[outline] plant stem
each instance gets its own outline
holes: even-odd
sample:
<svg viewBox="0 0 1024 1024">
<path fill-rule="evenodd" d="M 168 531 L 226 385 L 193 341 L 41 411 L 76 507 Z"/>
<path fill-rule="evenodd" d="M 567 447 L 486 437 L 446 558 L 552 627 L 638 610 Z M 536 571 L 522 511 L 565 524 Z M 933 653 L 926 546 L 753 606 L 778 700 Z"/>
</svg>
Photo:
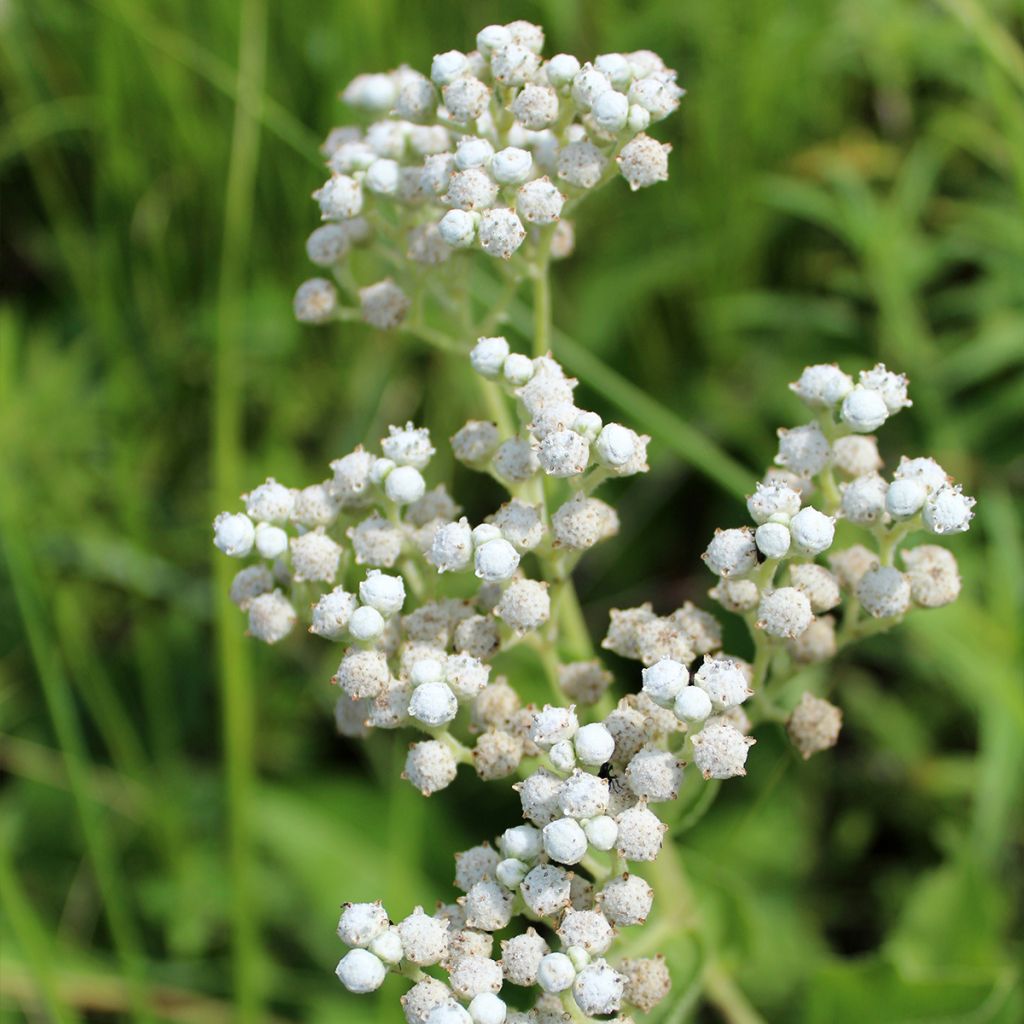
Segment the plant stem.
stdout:
<svg viewBox="0 0 1024 1024">
<path fill-rule="evenodd" d="M 717 961 L 712 960 L 706 966 L 703 977 L 705 991 L 709 1002 L 718 1009 L 728 1024 L 766 1024 L 765 1020 L 754 1008 L 734 980 Z"/>
<path fill-rule="evenodd" d="M 241 460 L 243 338 L 245 314 L 244 267 L 250 245 L 253 201 L 260 140 L 259 113 L 262 101 L 266 54 L 267 0 L 245 0 L 241 8 L 237 86 L 238 91 L 226 187 L 226 205 L 218 292 L 213 463 L 217 508 L 238 497 Z M 228 594 L 232 572 L 227 560 L 217 556 L 215 564 L 215 602 L 226 766 L 232 920 L 233 1000 L 238 1022 L 261 1020 L 260 946 L 256 909 L 258 901 L 251 890 L 252 868 L 251 803 L 254 750 L 255 710 L 244 642 Z"/>
<path fill-rule="evenodd" d="M 531 265 L 531 275 L 533 280 L 534 324 L 533 353 L 535 357 L 543 356 L 550 350 L 552 321 L 550 277 L 550 251 L 554 228 L 550 226 L 541 229 L 534 260 Z"/>
</svg>

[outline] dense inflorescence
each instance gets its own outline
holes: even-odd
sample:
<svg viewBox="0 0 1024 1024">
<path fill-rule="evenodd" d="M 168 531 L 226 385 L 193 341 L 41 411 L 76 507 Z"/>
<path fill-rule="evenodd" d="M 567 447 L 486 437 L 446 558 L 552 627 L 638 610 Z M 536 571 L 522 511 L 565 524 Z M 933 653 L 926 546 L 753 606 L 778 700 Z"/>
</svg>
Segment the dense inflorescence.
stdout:
<svg viewBox="0 0 1024 1024">
<path fill-rule="evenodd" d="M 568 257 L 574 247 L 573 212 L 587 196 L 619 175 L 635 190 L 667 180 L 670 147 L 646 134 L 648 128 L 677 110 L 683 93 L 672 70 L 652 51 L 601 54 L 585 64 L 565 53 L 543 59 L 544 33 L 540 27 L 522 21 L 482 29 L 471 52 L 451 51 L 435 56 L 428 76 L 406 66 L 384 73 L 358 75 L 341 93 L 342 101 L 369 122 L 333 128 L 322 147 L 330 175 L 314 194 L 323 222 L 307 239 L 307 256 L 332 277 L 312 277 L 300 286 L 295 297 L 295 315 L 304 322 L 321 323 L 342 317 L 360 318 L 380 329 L 398 328 L 412 311 L 414 299 L 444 288 L 462 272 L 462 255 L 468 250 L 482 251 L 502 262 L 520 262 L 540 252 L 546 260 Z"/>
<path fill-rule="evenodd" d="M 783 720 L 796 751 L 805 759 L 837 743 L 842 712 L 826 699 L 805 692 L 790 713 L 779 706 L 768 670 L 775 659 L 794 665 L 827 660 L 851 640 L 894 624 L 914 608 L 935 608 L 956 598 L 961 583 L 950 551 L 930 542 L 898 551 L 901 541 L 917 530 L 937 536 L 968 529 L 974 504 L 932 458 L 903 458 L 887 481 L 876 442 L 846 416 L 847 399 L 860 388 L 889 398 L 885 418 L 907 405 L 906 380 L 879 367 L 861 374 L 859 385 L 835 367 L 810 366 L 793 388 L 818 415 L 811 423 L 781 432 L 777 462 L 747 501 L 751 525 L 716 532 L 703 558 L 719 579 L 710 596 L 748 622 L 756 654 L 752 663 L 722 650 L 722 629 L 713 615 L 690 604 L 660 616 L 650 604 L 613 611 L 602 647 L 642 664 L 638 690 L 613 703 L 607 693 L 611 677 L 598 660 L 561 662 L 551 589 L 561 587 L 581 553 L 617 532 L 615 509 L 591 495 L 600 481 L 645 471 L 647 438 L 575 405 L 574 382 L 551 356 L 528 360 L 494 337 L 479 339 L 469 357 L 478 373 L 500 382 L 519 410 L 519 431 L 507 437 L 489 422 L 471 421 L 450 439 L 456 459 L 501 481 L 510 498 L 483 523 L 470 524 L 441 483 L 427 490 L 433 442 L 424 428 L 392 426 L 377 455 L 360 448 L 332 463 L 333 477 L 299 491 L 268 480 L 243 497 L 246 511 L 218 516 L 214 541 L 227 555 L 260 559 L 239 572 L 231 590 L 257 639 L 276 643 L 307 617 L 310 632 L 339 644 L 337 726 L 348 737 L 375 728 L 415 727 L 425 735 L 409 748 L 404 775 L 425 796 L 446 788 L 466 763 L 485 781 L 514 777 L 526 824 L 513 825 L 494 841 L 457 855 L 456 887 L 465 895 L 429 915 L 421 909 L 394 925 L 377 903 L 347 906 L 338 932 L 351 948 L 338 966 L 339 979 L 353 992 L 373 991 L 393 969 L 415 982 L 403 1001 L 409 1024 L 540 1019 L 568 1003 L 587 1016 L 649 1009 L 670 984 L 663 961 L 616 956 L 616 929 L 645 921 L 655 895 L 636 868 L 659 857 L 666 829 L 657 809 L 676 800 L 689 761 L 707 781 L 744 776 L 754 725 Z M 545 652 L 554 701 L 530 706 L 491 665 L 522 642 Z M 533 1017 L 516 1017 L 499 995 L 505 984 L 541 990 Z M 439 583 L 457 576 L 472 592 L 461 598 L 436 596 Z M 836 543 L 837 520 L 864 532 L 865 543 Z M 495 956 L 494 932 L 505 932 L 521 919 Z M 447 983 L 422 971 L 437 965 L 447 972 Z"/>
<path fill-rule="evenodd" d="M 392 426 L 375 452 L 359 447 L 330 463 L 331 476 L 299 490 L 269 479 L 242 497 L 244 511 L 224 511 L 214 521 L 214 542 L 226 555 L 245 561 L 230 589 L 255 638 L 274 645 L 303 625 L 338 648 L 336 723 L 341 735 L 357 738 L 374 729 L 416 729 L 402 775 L 426 797 L 448 787 L 465 764 L 483 780 L 513 780 L 523 818 L 489 842 L 456 854 L 456 899 L 393 921 L 381 903 L 346 903 L 337 932 L 347 947 L 336 974 L 354 994 L 376 991 L 390 971 L 410 981 L 401 1003 L 409 1024 L 536 1024 L 649 1012 L 671 985 L 665 960 L 619 933 L 659 913 L 658 895 L 644 871 L 663 853 L 685 780 L 703 788 L 744 775 L 757 726 L 782 723 L 797 755 L 806 759 L 837 744 L 843 713 L 825 697 L 781 687 L 803 664 L 828 661 L 852 641 L 957 598 L 961 584 L 954 555 L 935 542 L 900 549 L 915 532 L 938 537 L 968 530 L 975 504 L 931 457 L 902 457 L 888 478 L 873 432 L 910 404 L 907 379 L 880 364 L 854 378 L 833 364 L 807 367 L 791 388 L 812 413 L 811 421 L 780 432 L 777 458 L 747 500 L 748 524 L 715 532 L 702 558 L 718 580 L 708 594 L 723 610 L 744 618 L 754 658 L 726 651 L 718 618 L 690 603 L 661 614 L 650 603 L 612 611 L 602 648 L 641 665 L 622 699 L 612 697 L 613 676 L 582 638 L 570 573 L 586 551 L 618 533 L 617 511 L 594 493 L 607 480 L 646 472 L 648 437 L 577 405 L 576 382 L 544 347 L 531 358 L 491 333 L 462 343 L 496 419 L 470 420 L 449 439 L 454 460 L 499 482 L 508 499 L 481 522 L 471 522 L 433 470 L 434 438 L 414 423 Z M 344 263 L 349 246 L 374 240 L 384 253 L 403 231 L 409 248 L 443 261 L 458 247 L 474 245 L 506 258 L 522 242 L 533 247 L 531 272 L 542 273 L 562 208 L 608 177 L 615 162 L 634 188 L 663 178 L 664 150 L 641 131 L 676 108 L 681 91 L 653 53 L 605 54 L 584 65 L 563 54 L 542 62 L 540 28 L 516 23 L 482 30 L 476 52 L 439 54 L 428 78 L 407 69 L 355 79 L 345 99 L 382 117 L 366 130 L 336 129 L 327 146 L 333 177 L 317 195 L 327 223 L 310 238 L 310 255 L 350 280 Z M 362 316 L 380 329 L 400 324 L 410 305 L 399 283 L 385 279 L 360 290 Z M 550 690 L 550 703 L 531 705 L 500 670 L 507 651 L 532 650 Z M 300 319 L 331 319 L 337 309 L 335 289 L 325 281 L 303 285 Z"/>
</svg>

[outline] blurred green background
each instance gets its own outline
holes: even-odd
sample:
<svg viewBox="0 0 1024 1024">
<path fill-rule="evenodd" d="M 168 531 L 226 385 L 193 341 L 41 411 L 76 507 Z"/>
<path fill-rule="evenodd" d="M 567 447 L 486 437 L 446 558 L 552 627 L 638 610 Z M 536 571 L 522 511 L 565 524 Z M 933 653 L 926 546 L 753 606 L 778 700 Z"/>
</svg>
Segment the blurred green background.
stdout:
<svg viewBox="0 0 1024 1024">
<path fill-rule="evenodd" d="M 685 843 L 684 858 L 725 960 L 752 1001 L 770 1021 L 1020 1022 L 1021 785 L 1024 732 L 1020 632 L 1024 559 L 1017 508 L 1024 474 L 1024 6 L 1012 0 L 678 0 L 441 4 L 236 0 L 5 0 L 0 6 L 2 293 L 0 300 L 0 886 L 0 1016 L 3 1020 L 398 1021 L 398 982 L 388 981 L 381 999 L 351 999 L 334 980 L 336 907 L 345 899 L 384 897 L 393 917 L 451 892 L 451 855 L 516 817 L 516 797 L 496 786 L 482 812 L 479 783 L 467 777 L 427 804 L 396 777 L 407 736 L 382 736 L 361 750 L 332 734 L 329 651 L 295 641 L 270 650 L 244 641 L 242 617 L 219 596 L 208 525 L 213 511 L 268 474 L 299 485 L 323 478 L 327 461 L 412 414 L 443 438 L 478 405 L 459 367 L 354 325 L 311 331 L 292 322 L 290 294 L 309 272 L 302 243 L 316 222 L 317 142 L 343 116 L 334 94 L 352 75 L 470 46 L 479 26 L 523 16 L 547 26 L 550 53 L 657 48 L 689 91 L 680 114 L 658 127 L 674 145 L 671 182 L 632 196 L 620 181 L 586 206 L 574 259 L 556 268 L 556 322 L 575 342 L 561 350 L 592 407 L 655 433 L 651 473 L 618 489 L 623 536 L 585 560 L 578 579 L 589 623 L 601 635 L 609 606 L 651 600 L 664 612 L 710 586 L 697 557 L 714 527 L 742 521 L 741 496 L 694 468 L 694 443 L 665 410 L 693 425 L 756 475 L 774 452 L 774 427 L 802 416 L 786 385 L 806 362 L 839 360 L 848 371 L 882 360 L 911 374 L 914 405 L 883 433 L 886 456 L 932 454 L 980 498 L 972 533 L 952 540 L 966 583 L 957 605 L 920 615 L 827 668 L 848 721 L 839 749 L 800 766 L 769 729 L 752 753 L 749 779 L 730 786 Z M 664 1020 L 718 1019 L 685 995 L 689 979 L 679 975 Z M 463 474 L 457 483 L 482 512 L 495 496 Z"/>
</svg>

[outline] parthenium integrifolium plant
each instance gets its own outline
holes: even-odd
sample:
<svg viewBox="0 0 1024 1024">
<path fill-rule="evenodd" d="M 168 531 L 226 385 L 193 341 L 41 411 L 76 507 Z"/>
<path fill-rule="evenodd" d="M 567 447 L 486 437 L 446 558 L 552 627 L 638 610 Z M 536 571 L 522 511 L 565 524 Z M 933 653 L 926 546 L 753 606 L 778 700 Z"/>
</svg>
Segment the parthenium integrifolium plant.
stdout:
<svg viewBox="0 0 1024 1024">
<path fill-rule="evenodd" d="M 468 357 L 494 420 L 470 420 L 449 440 L 457 461 L 500 482 L 509 499 L 483 522 L 471 523 L 430 466 L 436 448 L 427 428 L 393 425 L 376 452 L 360 447 L 331 463 L 332 476 L 299 490 L 268 479 L 244 496 L 245 512 L 223 512 L 214 521 L 214 543 L 231 558 L 257 558 L 236 575 L 230 591 L 257 639 L 277 644 L 303 621 L 311 634 L 339 645 L 337 729 L 355 739 L 375 728 L 417 730 L 402 775 L 427 797 L 447 787 L 466 764 L 484 781 L 514 779 L 525 822 L 455 857 L 459 899 L 393 922 L 380 902 L 345 904 L 337 932 L 348 950 L 336 971 L 350 992 L 374 992 L 390 970 L 411 982 L 401 1002 L 409 1024 L 531 1024 L 648 1011 L 669 993 L 667 964 L 644 939 L 618 933 L 658 915 L 658 894 L 643 874 L 673 841 L 670 826 L 688 762 L 708 786 L 744 774 L 756 726 L 781 721 L 804 759 L 837 743 L 841 709 L 808 692 L 795 701 L 783 685 L 803 663 L 824 662 L 858 637 L 888 629 L 911 611 L 954 601 L 961 583 L 950 551 L 931 543 L 900 549 L 915 531 L 940 536 L 968 529 L 974 504 L 931 457 L 903 458 L 889 480 L 872 433 L 910 403 L 906 378 L 879 365 L 853 378 L 835 365 L 808 366 L 791 388 L 814 414 L 809 423 L 779 432 L 778 455 L 746 504 L 752 524 L 717 531 L 702 557 L 718 579 L 709 594 L 723 610 L 743 616 L 753 643 L 752 663 L 723 651 L 719 620 L 691 603 L 662 616 L 649 605 L 613 611 L 602 647 L 642 664 L 632 691 L 615 703 L 611 675 L 591 652 L 570 578 L 582 554 L 618 533 L 616 509 L 593 495 L 605 480 L 646 472 L 648 437 L 576 404 L 574 381 L 548 351 L 548 264 L 553 251 L 568 251 L 565 208 L 620 171 L 633 188 L 666 178 L 666 149 L 641 131 L 676 108 L 682 89 L 654 53 L 606 54 L 585 65 L 563 54 L 542 62 L 543 31 L 522 22 L 483 29 L 475 52 L 437 55 L 429 79 L 408 69 L 357 78 L 342 95 L 382 117 L 366 129 L 336 128 L 325 147 L 333 177 L 315 194 L 327 223 L 312 234 L 307 249 L 360 304 L 362 317 L 379 328 L 396 328 L 433 290 L 429 266 L 468 257 L 472 245 L 506 259 L 507 303 L 525 278 L 534 283 L 534 355 L 514 352 L 506 338 L 481 329 L 501 322 L 500 302 L 476 321 L 472 295 L 447 312 L 457 325 L 451 335 L 418 321 L 411 333 Z M 529 706 L 500 671 L 506 651 L 530 647 L 550 687 L 551 703 Z M 345 318 L 334 284 L 318 279 L 300 287 L 295 310 L 302 321 Z M 348 251 L 359 244 L 397 276 L 360 287 Z M 860 529 L 864 543 L 835 545 L 836 519 Z M 674 905 L 657 933 L 671 942 Z"/>
</svg>

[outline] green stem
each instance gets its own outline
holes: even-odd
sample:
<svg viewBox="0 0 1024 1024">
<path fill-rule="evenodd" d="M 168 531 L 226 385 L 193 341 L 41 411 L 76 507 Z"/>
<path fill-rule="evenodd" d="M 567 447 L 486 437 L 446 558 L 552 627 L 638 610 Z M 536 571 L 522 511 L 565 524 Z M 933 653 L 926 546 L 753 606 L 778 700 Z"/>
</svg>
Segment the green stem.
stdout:
<svg viewBox="0 0 1024 1024">
<path fill-rule="evenodd" d="M 237 84 L 238 93 L 226 184 L 224 222 L 217 310 L 215 402 L 213 453 L 216 507 L 221 508 L 239 494 L 243 400 L 240 366 L 244 366 L 243 341 L 245 333 L 245 264 L 250 247 L 253 205 L 260 138 L 259 112 L 262 102 L 266 58 L 267 0 L 244 0 L 241 8 Z M 243 638 L 228 593 L 234 566 L 218 555 L 215 561 L 215 602 L 226 765 L 232 924 L 233 999 L 238 1022 L 262 1019 L 262 979 L 259 931 L 252 881 L 252 804 L 255 709 Z"/>
<path fill-rule="evenodd" d="M 533 300 L 534 304 L 533 319 L 534 330 L 533 353 L 535 357 L 546 355 L 551 347 L 552 312 L 551 303 L 550 270 L 550 253 L 554 227 L 548 226 L 541 229 L 534 260 L 531 265 L 531 274 L 533 282 Z"/>
<path fill-rule="evenodd" d="M 751 1004 L 730 974 L 725 971 L 719 962 L 712 960 L 705 967 L 703 978 L 705 991 L 708 1001 L 718 1009 L 728 1024 L 766 1024 L 764 1019 Z"/>
</svg>

